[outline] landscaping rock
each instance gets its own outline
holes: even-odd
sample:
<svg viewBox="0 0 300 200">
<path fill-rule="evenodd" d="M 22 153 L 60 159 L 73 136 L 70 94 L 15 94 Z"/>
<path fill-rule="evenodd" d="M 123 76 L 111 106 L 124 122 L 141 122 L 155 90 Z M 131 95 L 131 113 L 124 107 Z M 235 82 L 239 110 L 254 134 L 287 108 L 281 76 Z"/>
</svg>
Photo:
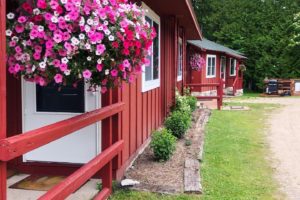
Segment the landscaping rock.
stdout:
<svg viewBox="0 0 300 200">
<path fill-rule="evenodd" d="M 140 184 L 140 182 L 132 179 L 125 179 L 121 181 L 121 186 L 124 187 L 129 187 L 134 186 Z"/>
</svg>

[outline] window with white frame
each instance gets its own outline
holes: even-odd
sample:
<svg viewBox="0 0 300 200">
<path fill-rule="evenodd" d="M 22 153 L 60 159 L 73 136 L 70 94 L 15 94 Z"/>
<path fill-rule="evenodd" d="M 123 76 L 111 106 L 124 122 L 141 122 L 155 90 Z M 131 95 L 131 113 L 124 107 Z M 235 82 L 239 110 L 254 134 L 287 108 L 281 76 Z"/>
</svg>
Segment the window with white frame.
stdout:
<svg viewBox="0 0 300 200">
<path fill-rule="evenodd" d="M 177 75 L 177 81 L 181 81 L 182 80 L 183 72 L 183 45 L 182 38 L 179 38 L 178 43 L 178 60 Z"/>
<path fill-rule="evenodd" d="M 230 76 L 236 76 L 236 59 L 230 58 Z"/>
<path fill-rule="evenodd" d="M 208 78 L 212 78 L 216 77 L 216 55 L 207 55 L 206 62 L 206 77 Z"/>
<path fill-rule="evenodd" d="M 148 56 L 149 62 L 150 60 L 150 65 L 148 66 L 144 66 L 143 68 L 142 81 L 142 92 L 145 92 L 151 90 L 160 86 L 160 17 L 145 4 L 143 2 L 142 6 L 146 11 L 146 15 L 145 19 L 150 25 L 152 27 L 156 30 L 157 36 L 153 41 L 152 48 L 152 54 Z"/>
</svg>

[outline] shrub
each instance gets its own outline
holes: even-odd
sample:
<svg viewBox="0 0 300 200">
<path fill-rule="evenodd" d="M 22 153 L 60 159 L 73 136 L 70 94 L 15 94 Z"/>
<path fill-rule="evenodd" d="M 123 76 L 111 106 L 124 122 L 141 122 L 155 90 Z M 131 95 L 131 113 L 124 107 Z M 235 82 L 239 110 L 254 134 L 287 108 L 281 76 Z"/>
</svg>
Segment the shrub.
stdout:
<svg viewBox="0 0 300 200">
<path fill-rule="evenodd" d="M 171 133 L 171 132 L 166 129 L 162 129 L 161 131 L 157 131 L 153 133 L 152 138 L 152 140 L 150 146 L 153 150 L 155 159 L 159 161 L 165 161 L 169 159 L 175 150 L 176 138 Z"/>
<path fill-rule="evenodd" d="M 176 98 L 175 111 L 180 111 L 186 113 L 190 115 L 191 113 L 191 108 L 188 102 L 188 98 L 187 100 L 186 96 L 182 96 L 178 93 L 176 93 Z"/>
<path fill-rule="evenodd" d="M 182 138 L 185 133 L 189 127 L 191 122 L 191 120 L 190 113 L 181 112 L 177 110 L 178 111 L 174 111 L 166 120 L 165 123 L 165 127 L 172 132 L 172 134 L 178 138 Z"/>
<path fill-rule="evenodd" d="M 186 96 L 187 102 L 190 107 L 190 108 L 192 112 L 195 111 L 197 104 L 197 98 L 193 96 Z"/>
</svg>

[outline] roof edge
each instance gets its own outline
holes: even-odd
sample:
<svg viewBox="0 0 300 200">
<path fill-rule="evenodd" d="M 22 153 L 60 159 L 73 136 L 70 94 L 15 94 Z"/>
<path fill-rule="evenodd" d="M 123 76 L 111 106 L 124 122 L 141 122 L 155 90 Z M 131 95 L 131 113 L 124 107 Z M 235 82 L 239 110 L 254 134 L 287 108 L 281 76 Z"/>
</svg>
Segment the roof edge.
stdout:
<svg viewBox="0 0 300 200">
<path fill-rule="evenodd" d="M 195 11 L 192 4 L 191 0 L 185 0 L 186 4 L 187 5 L 189 10 L 190 10 L 191 15 L 195 25 L 196 29 L 201 40 L 203 39 L 202 33 L 197 19 Z"/>
</svg>

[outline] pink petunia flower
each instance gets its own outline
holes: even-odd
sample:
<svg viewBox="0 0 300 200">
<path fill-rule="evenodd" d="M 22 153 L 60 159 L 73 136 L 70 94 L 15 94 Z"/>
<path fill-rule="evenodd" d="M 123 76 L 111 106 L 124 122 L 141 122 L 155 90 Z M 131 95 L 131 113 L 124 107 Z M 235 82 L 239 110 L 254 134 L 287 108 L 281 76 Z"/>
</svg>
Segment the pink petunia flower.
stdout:
<svg viewBox="0 0 300 200">
<path fill-rule="evenodd" d="M 46 9 L 47 7 L 47 2 L 46 4 L 45 0 L 38 0 L 37 3 L 37 7 L 41 9 Z"/>
<path fill-rule="evenodd" d="M 97 66 L 96 67 L 99 72 L 101 72 L 103 68 L 103 64 L 97 64 Z"/>
<path fill-rule="evenodd" d="M 21 23 L 25 23 L 27 20 L 28 19 L 24 16 L 20 16 L 18 19 L 18 22 Z"/>
<path fill-rule="evenodd" d="M 63 81 L 63 76 L 60 74 L 56 74 L 54 77 L 55 82 L 58 83 L 62 83 Z"/>
<path fill-rule="evenodd" d="M 98 46 L 97 44 L 96 51 L 96 55 L 102 55 L 106 49 L 105 45 L 101 44 L 99 44 Z"/>
<path fill-rule="evenodd" d="M 24 26 L 19 24 L 17 24 L 15 28 L 16 32 L 19 33 L 23 33 L 24 31 Z"/>
<path fill-rule="evenodd" d="M 118 71 L 115 69 L 114 68 L 111 72 L 111 76 L 114 77 L 116 77 L 118 75 Z"/>
<path fill-rule="evenodd" d="M 89 79 L 90 79 L 92 74 L 90 70 L 86 69 L 87 70 L 84 70 L 82 74 L 84 78 Z"/>
<path fill-rule="evenodd" d="M 59 67 L 62 72 L 64 72 L 68 69 L 68 65 L 64 63 L 61 63 Z"/>
</svg>

